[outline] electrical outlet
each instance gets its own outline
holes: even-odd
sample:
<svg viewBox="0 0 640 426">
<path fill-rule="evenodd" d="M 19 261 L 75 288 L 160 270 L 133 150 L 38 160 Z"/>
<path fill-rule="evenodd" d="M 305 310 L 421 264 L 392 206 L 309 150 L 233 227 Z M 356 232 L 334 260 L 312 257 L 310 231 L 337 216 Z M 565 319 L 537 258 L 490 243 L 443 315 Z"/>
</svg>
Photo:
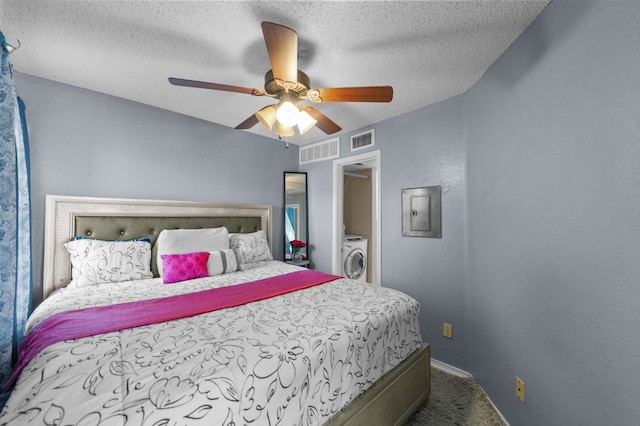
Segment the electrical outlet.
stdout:
<svg viewBox="0 0 640 426">
<path fill-rule="evenodd" d="M 447 338 L 452 339 L 452 325 L 449 323 L 443 323 L 443 336 Z"/>
<path fill-rule="evenodd" d="M 525 401 L 525 385 L 524 381 L 517 376 L 516 377 L 516 395 L 522 402 L 523 404 Z"/>
</svg>

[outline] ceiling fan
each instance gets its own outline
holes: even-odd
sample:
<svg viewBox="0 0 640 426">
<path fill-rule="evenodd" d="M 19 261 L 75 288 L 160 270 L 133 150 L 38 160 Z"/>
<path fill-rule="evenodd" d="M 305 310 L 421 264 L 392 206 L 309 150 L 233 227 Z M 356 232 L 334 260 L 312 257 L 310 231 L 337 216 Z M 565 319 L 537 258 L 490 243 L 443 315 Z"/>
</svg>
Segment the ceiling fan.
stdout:
<svg viewBox="0 0 640 426">
<path fill-rule="evenodd" d="M 256 89 L 223 84 L 182 79 L 170 77 L 169 82 L 174 85 L 225 91 L 276 98 L 279 102 L 262 108 L 237 126 L 236 129 L 249 129 L 259 122 L 268 130 L 273 130 L 281 137 L 295 136 L 295 126 L 301 135 L 315 126 L 327 134 L 334 134 L 342 128 L 310 104 L 298 104 L 298 101 L 308 100 L 314 103 L 333 102 L 390 102 L 394 96 L 392 86 L 373 86 L 311 89 L 310 78 L 298 68 L 298 39 L 295 31 L 287 27 L 269 22 L 261 22 L 262 29 L 272 68 L 265 75 L 264 91 Z"/>
</svg>

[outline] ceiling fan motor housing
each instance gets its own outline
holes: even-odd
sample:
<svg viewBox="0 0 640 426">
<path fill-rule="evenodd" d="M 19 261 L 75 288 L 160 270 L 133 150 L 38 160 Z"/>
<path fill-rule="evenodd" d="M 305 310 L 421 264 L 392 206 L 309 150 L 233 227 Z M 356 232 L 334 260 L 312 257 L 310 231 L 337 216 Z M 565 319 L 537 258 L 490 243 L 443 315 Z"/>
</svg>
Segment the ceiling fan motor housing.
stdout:
<svg viewBox="0 0 640 426">
<path fill-rule="evenodd" d="M 274 96 L 284 90 L 290 92 L 292 92 L 304 96 L 310 87 L 310 78 L 303 72 L 299 70 L 297 72 L 297 82 L 290 82 L 279 79 L 275 79 L 273 76 L 273 71 L 269 70 L 265 75 L 265 91 L 269 94 Z"/>
</svg>

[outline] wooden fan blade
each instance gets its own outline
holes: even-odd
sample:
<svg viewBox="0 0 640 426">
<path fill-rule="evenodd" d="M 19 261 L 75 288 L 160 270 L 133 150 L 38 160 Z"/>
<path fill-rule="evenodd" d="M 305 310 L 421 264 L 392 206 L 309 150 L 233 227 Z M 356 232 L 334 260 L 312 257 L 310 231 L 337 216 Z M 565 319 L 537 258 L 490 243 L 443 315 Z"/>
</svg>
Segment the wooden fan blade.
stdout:
<svg viewBox="0 0 640 426">
<path fill-rule="evenodd" d="M 341 127 L 334 122 L 325 115 L 315 108 L 309 105 L 305 105 L 300 108 L 303 109 L 317 121 L 316 126 L 326 134 L 332 134 L 337 132 L 341 130 Z"/>
<path fill-rule="evenodd" d="M 313 102 L 390 102 L 393 97 L 393 88 L 390 86 L 370 86 L 368 87 L 355 87 L 333 88 L 312 89 L 307 92 L 307 98 Z"/>
<path fill-rule="evenodd" d="M 256 89 L 248 88 L 237 86 L 206 82 L 182 79 L 170 77 L 169 82 L 174 85 L 181 86 L 207 89 L 224 91 L 240 93 L 249 94 L 256 96 L 261 96 L 265 93 Z"/>
<path fill-rule="evenodd" d="M 277 24 L 269 22 L 262 22 L 262 28 L 265 41 L 271 64 L 274 78 L 290 82 L 296 82 L 298 74 L 297 66 L 298 48 L 298 42 L 297 33 L 293 30 L 287 27 Z"/>
<path fill-rule="evenodd" d="M 235 129 L 248 129 L 252 127 L 258 123 L 258 119 L 254 113 L 253 115 L 252 115 L 244 121 L 235 127 Z"/>
</svg>

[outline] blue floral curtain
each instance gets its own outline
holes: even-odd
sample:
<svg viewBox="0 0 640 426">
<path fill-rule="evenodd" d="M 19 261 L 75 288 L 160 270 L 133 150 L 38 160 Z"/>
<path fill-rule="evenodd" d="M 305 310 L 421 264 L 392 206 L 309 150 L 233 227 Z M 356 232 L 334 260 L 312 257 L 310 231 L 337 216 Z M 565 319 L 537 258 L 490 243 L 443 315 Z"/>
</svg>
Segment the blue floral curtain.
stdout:
<svg viewBox="0 0 640 426">
<path fill-rule="evenodd" d="M 7 44 L 4 35 L 0 31 L 0 53 L 2 54 L 0 72 L 0 384 L 3 385 L 10 376 L 12 366 L 16 359 L 17 348 L 23 337 L 26 321 L 31 309 L 32 274 L 31 259 L 31 235 L 29 165 L 29 152 L 23 101 L 17 97 L 9 60 L 9 53 L 11 46 Z M 2 407 L 8 395 L 4 394 L 0 396 L 0 407 Z"/>
</svg>

